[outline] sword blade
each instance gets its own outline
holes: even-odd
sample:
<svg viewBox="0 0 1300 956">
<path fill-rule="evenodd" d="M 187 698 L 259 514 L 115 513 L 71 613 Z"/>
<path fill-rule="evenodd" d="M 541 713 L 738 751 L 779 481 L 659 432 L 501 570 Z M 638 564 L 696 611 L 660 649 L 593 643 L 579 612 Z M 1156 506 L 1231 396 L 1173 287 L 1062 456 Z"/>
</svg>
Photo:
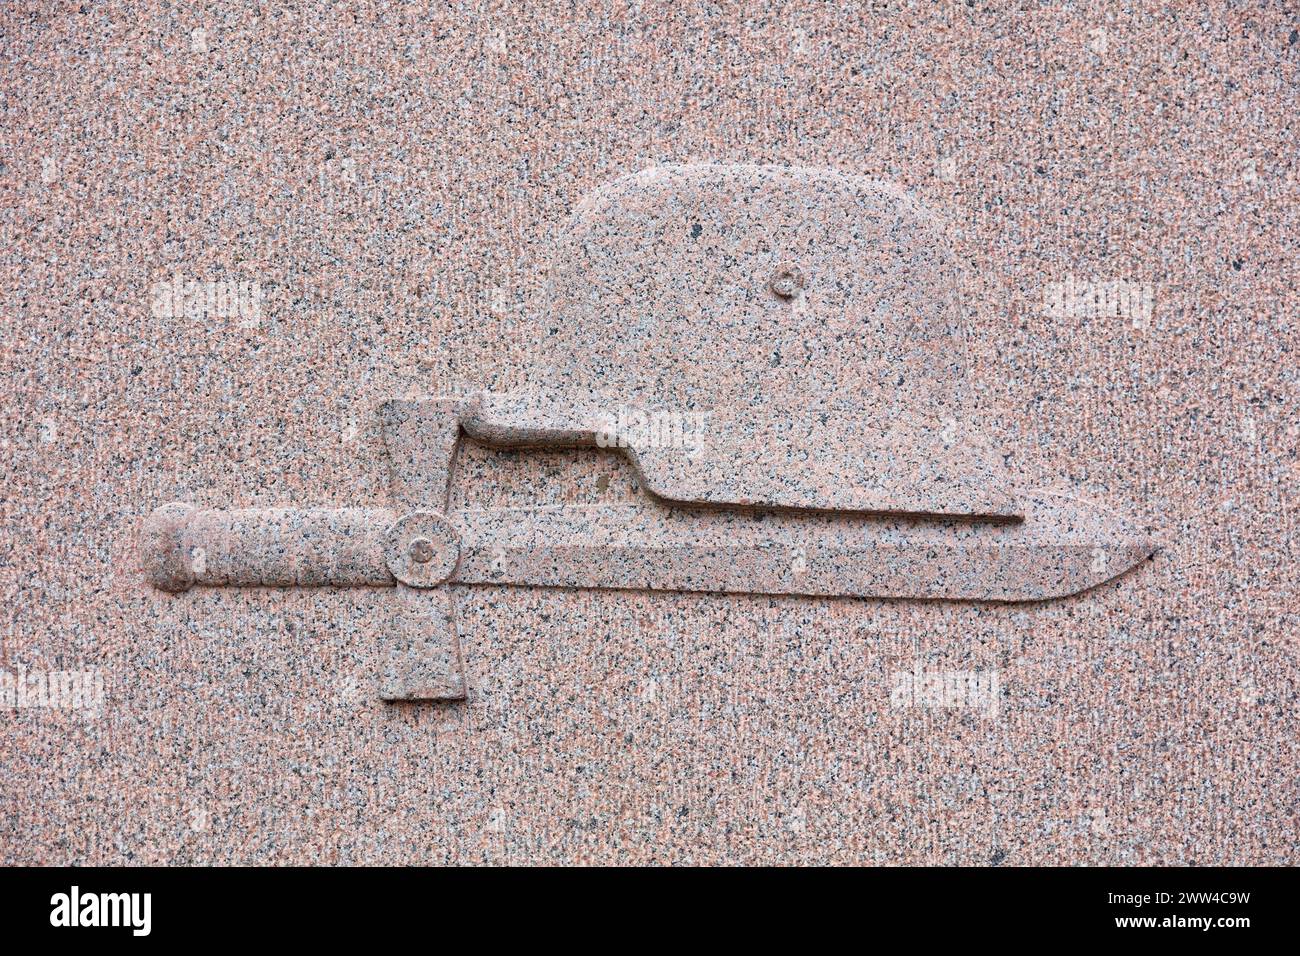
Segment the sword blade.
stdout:
<svg viewBox="0 0 1300 956">
<path fill-rule="evenodd" d="M 841 514 L 752 513 L 676 508 L 659 503 L 601 506 L 471 510 L 449 516 L 461 534 L 461 559 L 452 581 L 464 584 L 514 584 L 558 587 L 1019 602 L 1072 595 L 1116 577 L 1156 551 L 1156 542 L 1096 505 L 1043 491 L 1025 496 L 1023 522 L 997 523 Z"/>
</svg>

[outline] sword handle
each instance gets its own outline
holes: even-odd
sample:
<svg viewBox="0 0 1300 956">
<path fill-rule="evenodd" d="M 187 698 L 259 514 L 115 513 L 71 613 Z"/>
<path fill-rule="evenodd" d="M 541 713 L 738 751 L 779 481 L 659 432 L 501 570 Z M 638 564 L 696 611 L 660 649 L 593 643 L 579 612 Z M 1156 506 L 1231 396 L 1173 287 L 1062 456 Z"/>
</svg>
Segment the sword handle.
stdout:
<svg viewBox="0 0 1300 956">
<path fill-rule="evenodd" d="M 390 496 L 395 510 L 370 508 L 265 508 L 234 510 L 203 509 L 177 502 L 157 508 L 145 521 L 140 546 L 144 574 L 156 588 L 177 594 L 196 586 L 393 586 L 397 592 L 390 619 L 381 636 L 385 661 L 379 689 L 381 698 L 392 701 L 452 701 L 466 698 L 467 687 L 457 631 L 455 594 L 446 585 L 455 572 L 460 553 L 458 534 L 444 516 L 449 502 L 451 476 L 461 433 L 461 402 L 441 399 L 391 399 L 379 407 L 387 460 Z"/>
<path fill-rule="evenodd" d="M 386 509 L 346 508 L 265 508 L 230 510 L 202 509 L 174 502 L 156 509 L 145 521 L 142 552 L 145 574 L 156 587 L 176 594 L 195 586 L 255 586 L 278 587 L 328 586 L 391 586 L 395 582 L 385 554 L 385 536 L 397 517 Z"/>
</svg>

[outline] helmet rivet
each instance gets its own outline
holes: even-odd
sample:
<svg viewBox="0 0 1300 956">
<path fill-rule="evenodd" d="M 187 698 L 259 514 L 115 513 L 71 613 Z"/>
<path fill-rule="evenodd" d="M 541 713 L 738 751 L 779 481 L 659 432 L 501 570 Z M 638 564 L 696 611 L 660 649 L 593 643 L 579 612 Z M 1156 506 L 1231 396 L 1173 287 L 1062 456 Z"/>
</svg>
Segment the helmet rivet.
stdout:
<svg viewBox="0 0 1300 956">
<path fill-rule="evenodd" d="M 805 285 L 804 275 L 797 267 L 789 265 L 783 265 L 778 267 L 769 282 L 769 289 L 780 298 L 787 299 L 794 297 Z"/>
</svg>

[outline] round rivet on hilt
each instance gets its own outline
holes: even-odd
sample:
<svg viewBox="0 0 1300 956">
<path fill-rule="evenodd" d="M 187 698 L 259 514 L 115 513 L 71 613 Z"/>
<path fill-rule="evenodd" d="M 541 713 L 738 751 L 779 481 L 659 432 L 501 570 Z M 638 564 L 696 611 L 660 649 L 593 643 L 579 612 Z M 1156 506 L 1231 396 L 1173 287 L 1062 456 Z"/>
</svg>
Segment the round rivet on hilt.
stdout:
<svg viewBox="0 0 1300 956">
<path fill-rule="evenodd" d="M 803 273 L 796 266 L 784 264 L 777 268 L 769 282 L 769 289 L 780 298 L 789 299 L 797 295 L 805 286 L 805 279 Z"/>
<path fill-rule="evenodd" d="M 417 537 L 410 542 L 409 549 L 409 555 L 412 561 L 423 564 L 428 562 L 434 557 L 435 549 L 433 542 L 426 538 L 422 537 Z"/>
<path fill-rule="evenodd" d="M 460 553 L 459 535 L 443 515 L 433 511 L 415 511 L 405 515 L 392 525 L 387 532 L 386 549 L 388 567 L 397 581 L 412 587 L 432 587 L 443 583 L 451 577 L 459 561 Z"/>
</svg>

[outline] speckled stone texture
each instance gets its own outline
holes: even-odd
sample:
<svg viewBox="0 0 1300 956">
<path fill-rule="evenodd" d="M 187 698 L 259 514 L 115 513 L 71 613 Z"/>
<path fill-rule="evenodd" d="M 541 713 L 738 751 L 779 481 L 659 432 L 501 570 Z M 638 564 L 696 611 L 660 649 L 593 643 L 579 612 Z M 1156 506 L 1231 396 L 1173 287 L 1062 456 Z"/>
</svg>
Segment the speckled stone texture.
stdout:
<svg viewBox="0 0 1300 956">
<path fill-rule="evenodd" d="M 1298 834 L 1296 487 L 1297 100 L 1300 22 L 1280 5 L 866 5 L 850 13 L 819 5 L 391 7 L 17 4 L 0 10 L 0 239 L 4 265 L 0 667 L 103 670 L 108 698 L 100 714 L 32 708 L 0 711 L 0 862 L 435 862 L 1296 863 Z M 136 558 L 141 516 L 172 499 L 207 507 L 369 507 L 388 493 L 377 407 L 386 397 L 535 387 L 549 306 L 543 279 L 555 235 L 590 190 L 654 166 L 703 161 L 821 167 L 892 181 L 946 220 L 967 336 L 964 403 L 1021 487 L 1071 486 L 1162 532 L 1166 548 L 1135 573 L 1077 597 L 1031 606 L 474 587 L 456 595 L 470 700 L 453 706 L 383 704 L 373 693 L 393 589 L 198 589 L 179 599 L 147 586 Z M 595 450 L 501 451 L 465 446 L 449 508 L 634 502 L 642 492 L 624 456 Z M 997 672 L 998 710 L 893 706 L 891 686 L 918 665 L 927 673 Z M 183 283 L 258 283 L 260 307 L 157 310 L 154 289 L 178 276 Z M 1123 281 L 1152 287 L 1152 313 L 1044 304 L 1049 285 Z"/>
</svg>

